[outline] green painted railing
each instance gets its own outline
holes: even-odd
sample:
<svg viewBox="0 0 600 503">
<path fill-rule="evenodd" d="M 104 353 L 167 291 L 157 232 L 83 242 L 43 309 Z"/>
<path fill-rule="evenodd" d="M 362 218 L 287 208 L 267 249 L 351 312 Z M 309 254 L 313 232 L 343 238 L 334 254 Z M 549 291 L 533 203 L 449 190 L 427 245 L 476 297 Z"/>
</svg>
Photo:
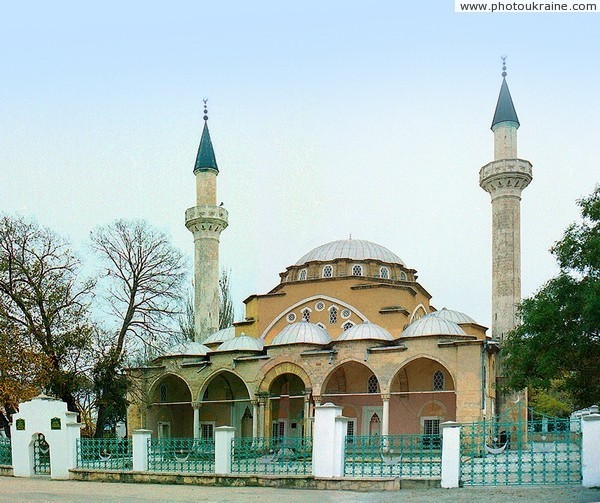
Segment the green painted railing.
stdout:
<svg viewBox="0 0 600 503">
<path fill-rule="evenodd" d="M 268 438 L 234 438 L 232 442 L 232 464 L 231 469 L 233 473 L 256 474 L 289 474 L 308 475 L 312 473 L 312 438 L 298 437 L 286 437 Z"/>
<path fill-rule="evenodd" d="M 161 471 L 187 473 L 214 473 L 214 461 L 215 453 L 214 440 L 210 439 L 178 438 L 159 439 L 153 438 L 148 440 L 148 466 L 150 471 Z"/>
<path fill-rule="evenodd" d="M 570 420 L 546 417 L 540 420 L 528 421 L 483 421 L 463 425 L 461 431 L 461 485 L 527 485 L 550 484 L 579 484 L 581 480 L 581 435 L 579 431 L 571 431 Z"/>
<path fill-rule="evenodd" d="M 0 465 L 4 465 L 11 466 L 12 464 L 12 457 L 11 442 L 10 438 L 0 438 Z"/>
<path fill-rule="evenodd" d="M 441 476 L 441 454 L 442 440 L 440 435 L 403 434 L 405 435 L 371 436 L 347 436 L 345 440 L 345 452 L 344 475 L 350 477 L 386 477 L 390 476 L 408 478 L 437 478 Z"/>
<path fill-rule="evenodd" d="M 131 470 L 133 465 L 132 460 L 132 441 L 128 438 L 81 438 L 77 440 L 77 467 L 82 468 L 112 470 Z"/>
</svg>

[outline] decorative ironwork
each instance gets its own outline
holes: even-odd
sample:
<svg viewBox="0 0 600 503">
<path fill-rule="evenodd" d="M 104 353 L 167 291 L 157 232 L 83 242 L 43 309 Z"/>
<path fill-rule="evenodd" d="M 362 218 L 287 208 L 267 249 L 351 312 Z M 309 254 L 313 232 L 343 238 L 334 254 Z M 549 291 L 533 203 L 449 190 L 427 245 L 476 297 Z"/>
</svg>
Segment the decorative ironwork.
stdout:
<svg viewBox="0 0 600 503">
<path fill-rule="evenodd" d="M 571 422 L 567 419 L 544 417 L 527 421 L 525 414 L 520 414 L 517 421 L 499 420 L 482 421 L 463 425 L 461 432 L 461 485 L 496 485 L 579 484 L 581 480 L 581 431 L 571 431 Z"/>
<path fill-rule="evenodd" d="M 406 434 L 400 435 L 347 436 L 345 440 L 345 452 L 344 475 L 350 477 L 374 477 L 390 476 L 406 478 L 415 477 L 433 477 L 437 478 L 441 476 L 441 449 L 442 443 L 441 436 L 435 435 Z"/>
<path fill-rule="evenodd" d="M 312 438 L 306 437 L 282 437 L 270 438 L 265 437 L 261 438 L 235 438 L 232 442 L 232 473 L 269 474 L 287 474 L 308 475 L 312 473 Z"/>
<path fill-rule="evenodd" d="M 50 462 L 50 447 L 43 434 L 40 433 L 34 443 L 34 475 L 48 475 L 51 473 Z"/>
<path fill-rule="evenodd" d="M 148 465 L 150 471 L 182 472 L 189 473 L 214 473 L 214 459 L 215 455 L 214 440 L 211 438 L 193 439 L 195 438 L 164 438 L 160 439 L 148 439 Z"/>
<path fill-rule="evenodd" d="M 0 465 L 4 465 L 11 466 L 12 464 L 12 455 L 11 442 L 10 438 L 0 438 Z"/>
<path fill-rule="evenodd" d="M 113 470 L 132 470 L 133 466 L 132 453 L 132 441 L 128 438 L 82 438 L 77 440 L 77 464 L 78 468 L 83 468 Z"/>
</svg>

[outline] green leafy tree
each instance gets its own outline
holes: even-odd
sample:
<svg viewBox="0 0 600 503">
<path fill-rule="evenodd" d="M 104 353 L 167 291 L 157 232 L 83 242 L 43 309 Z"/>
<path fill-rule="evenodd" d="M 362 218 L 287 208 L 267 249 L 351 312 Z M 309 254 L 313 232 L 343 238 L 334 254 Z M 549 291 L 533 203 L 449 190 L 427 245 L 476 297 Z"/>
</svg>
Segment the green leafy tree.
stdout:
<svg viewBox="0 0 600 503">
<path fill-rule="evenodd" d="M 528 386 L 536 390 L 554 390 L 570 396 L 576 409 L 600 402 L 600 185 L 591 195 L 578 201 L 583 221 L 569 225 L 562 238 L 550 251 L 556 258 L 560 267 L 559 275 L 550 280 L 532 297 L 524 300 L 520 307 L 522 324 L 509 335 L 503 349 L 505 356 L 504 362 L 508 387 L 518 390 Z"/>
</svg>

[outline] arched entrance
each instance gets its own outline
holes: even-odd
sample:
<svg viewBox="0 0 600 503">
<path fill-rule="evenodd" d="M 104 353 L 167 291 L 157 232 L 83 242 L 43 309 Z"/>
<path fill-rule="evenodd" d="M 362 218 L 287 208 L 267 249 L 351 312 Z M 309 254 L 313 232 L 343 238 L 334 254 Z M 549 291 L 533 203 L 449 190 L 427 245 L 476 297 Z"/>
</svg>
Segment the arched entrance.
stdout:
<svg viewBox="0 0 600 503">
<path fill-rule="evenodd" d="M 305 408 L 306 386 L 303 380 L 295 374 L 291 373 L 285 373 L 276 377 L 272 382 L 269 388 L 270 418 L 270 430 L 271 436 L 275 438 L 287 436 L 292 437 L 300 437 L 305 435 L 306 423 L 305 418 L 306 406 Z"/>
<path fill-rule="evenodd" d="M 247 386 L 239 376 L 229 371 L 221 371 L 210 377 L 200 394 L 199 407 L 199 437 L 209 439 L 214 437 L 214 428 L 221 426 L 232 426 L 236 428 L 236 436 L 251 437 L 253 431 L 254 411 Z"/>
<path fill-rule="evenodd" d="M 33 436 L 33 472 L 36 476 L 47 475 L 51 475 L 50 454 L 50 446 L 46 439 L 44 434 L 38 433 Z"/>
<path fill-rule="evenodd" d="M 153 386 L 150 393 L 150 407 L 146 421 L 146 428 L 153 430 L 153 435 L 159 438 L 188 438 L 193 436 L 193 420 L 192 397 L 188 384 L 179 376 L 172 374 L 167 374 L 157 381 Z"/>
<path fill-rule="evenodd" d="M 400 434 L 411 433 L 429 435 L 440 435 L 439 425 L 445 421 L 456 419 L 456 397 L 454 381 L 450 373 L 441 363 L 429 358 L 422 357 L 411 361 L 398 370 L 391 381 L 390 390 L 390 434 Z"/>
<path fill-rule="evenodd" d="M 380 385 L 378 378 L 368 366 L 356 361 L 349 361 L 341 364 L 333 370 L 325 380 L 322 389 L 322 402 L 330 402 L 343 407 L 343 415 L 349 418 L 347 435 L 368 435 L 381 434 L 381 425 L 383 417 L 383 409 Z"/>
</svg>

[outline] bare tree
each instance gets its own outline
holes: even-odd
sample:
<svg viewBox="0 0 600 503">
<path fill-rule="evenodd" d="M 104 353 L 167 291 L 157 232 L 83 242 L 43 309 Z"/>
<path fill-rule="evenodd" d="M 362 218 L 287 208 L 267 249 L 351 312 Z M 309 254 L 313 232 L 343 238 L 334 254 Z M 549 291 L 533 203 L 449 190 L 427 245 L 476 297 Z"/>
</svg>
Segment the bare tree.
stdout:
<svg viewBox="0 0 600 503">
<path fill-rule="evenodd" d="M 231 271 L 224 268 L 221 271 L 221 276 L 219 282 L 220 291 L 219 316 L 219 329 L 230 327 L 234 323 L 235 313 L 230 290 L 230 277 Z"/>
<path fill-rule="evenodd" d="M 104 263 L 106 284 L 106 305 L 115 322 L 114 330 L 105 333 L 102 354 L 95 366 L 93 377 L 98 403 L 98 413 L 95 436 L 102 436 L 105 424 L 124 416 L 126 407 L 125 394 L 127 385 L 125 376 L 121 372 L 126 352 L 144 345 L 154 346 L 171 335 L 176 330 L 173 323 L 180 309 L 181 287 L 185 275 L 183 255 L 172 246 L 167 236 L 144 222 L 119 220 L 112 224 L 98 229 L 91 233 L 92 246 Z"/>
<path fill-rule="evenodd" d="M 36 359 L 35 355 L 43 355 L 46 368 L 44 379 L 29 376 L 28 381 L 40 384 L 67 403 L 70 410 L 78 411 L 74 395 L 80 375 L 79 370 L 72 365 L 77 353 L 89 345 L 91 326 L 88 317 L 88 311 L 93 285 L 91 281 L 81 282 L 78 278 L 80 262 L 71 251 L 64 240 L 49 230 L 21 217 L 4 216 L 0 220 L 0 324 L 14 336 L 2 344 L 13 344 L 28 348 L 26 354 L 30 357 Z"/>
</svg>

